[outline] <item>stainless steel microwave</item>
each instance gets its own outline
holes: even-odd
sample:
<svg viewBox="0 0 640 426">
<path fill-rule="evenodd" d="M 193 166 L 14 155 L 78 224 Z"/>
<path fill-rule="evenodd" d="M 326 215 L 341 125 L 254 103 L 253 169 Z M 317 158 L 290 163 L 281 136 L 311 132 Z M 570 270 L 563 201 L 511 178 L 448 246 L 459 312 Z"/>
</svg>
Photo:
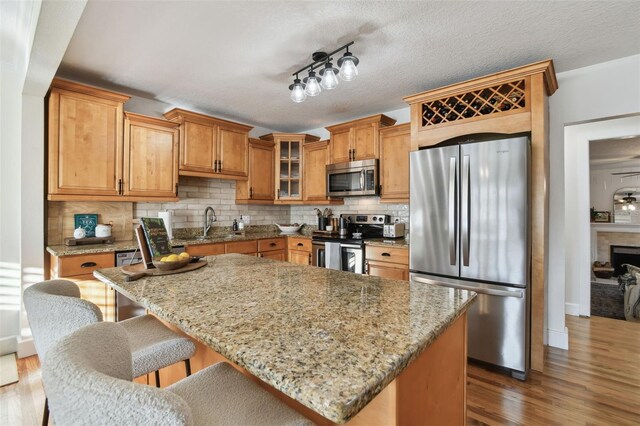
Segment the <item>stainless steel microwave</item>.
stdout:
<svg viewBox="0 0 640 426">
<path fill-rule="evenodd" d="M 378 159 L 372 159 L 370 160 L 365 160 L 333 164 L 327 166 L 327 195 L 331 197 L 377 195 L 379 187 Z"/>
</svg>

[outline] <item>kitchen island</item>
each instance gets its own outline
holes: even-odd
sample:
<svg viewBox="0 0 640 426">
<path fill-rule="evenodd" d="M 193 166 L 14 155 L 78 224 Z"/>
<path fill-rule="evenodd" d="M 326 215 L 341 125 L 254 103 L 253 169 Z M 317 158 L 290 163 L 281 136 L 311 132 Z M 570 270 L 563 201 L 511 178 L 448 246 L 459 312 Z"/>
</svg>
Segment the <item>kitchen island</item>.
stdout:
<svg viewBox="0 0 640 426">
<path fill-rule="evenodd" d="M 218 354 L 267 385 L 272 392 L 319 424 L 343 423 L 356 424 L 463 424 L 465 419 L 466 353 L 466 311 L 475 298 L 474 293 L 428 285 L 410 285 L 404 282 L 235 254 L 208 256 L 208 266 L 189 273 L 145 278 L 127 283 L 119 267 L 94 271 L 95 277 L 137 302 L 164 321 L 177 327 L 213 353 Z M 198 369 L 220 359 L 210 353 L 197 353 L 203 362 L 191 362 Z"/>
</svg>

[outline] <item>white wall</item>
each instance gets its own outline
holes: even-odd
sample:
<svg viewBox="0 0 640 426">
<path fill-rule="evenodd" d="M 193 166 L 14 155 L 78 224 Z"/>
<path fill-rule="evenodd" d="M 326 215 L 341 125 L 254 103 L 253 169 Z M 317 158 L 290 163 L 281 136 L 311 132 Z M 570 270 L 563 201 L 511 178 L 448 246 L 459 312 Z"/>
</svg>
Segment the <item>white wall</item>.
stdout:
<svg viewBox="0 0 640 426">
<path fill-rule="evenodd" d="M 622 188 L 640 188 L 640 175 L 631 177 L 624 178 L 619 175 L 614 175 L 613 173 L 625 172 L 631 170 L 640 170 L 640 165 L 632 166 L 627 165 L 622 167 L 616 164 L 606 167 L 590 167 L 590 205 L 598 211 L 610 211 L 613 215 L 613 198 L 615 193 Z M 640 218 L 640 210 L 637 210 L 632 216 Z M 638 148 L 640 152 L 640 143 Z"/>
<path fill-rule="evenodd" d="M 571 257 L 571 252 L 565 251 L 565 216 L 564 212 L 565 194 L 564 170 L 565 156 L 564 135 L 565 125 L 577 122 L 634 113 L 640 111 L 640 54 L 630 57 L 591 66 L 558 74 L 559 89 L 550 99 L 550 174 L 549 191 L 550 195 L 549 228 L 550 239 L 548 273 L 547 302 L 547 317 L 548 343 L 553 346 L 564 348 L 568 347 L 568 334 L 564 322 L 565 300 L 570 303 L 578 303 L 573 293 L 565 289 L 565 261 L 567 252 Z M 589 184 L 586 178 L 584 185 Z M 588 190 L 583 186 L 582 191 Z"/>
</svg>

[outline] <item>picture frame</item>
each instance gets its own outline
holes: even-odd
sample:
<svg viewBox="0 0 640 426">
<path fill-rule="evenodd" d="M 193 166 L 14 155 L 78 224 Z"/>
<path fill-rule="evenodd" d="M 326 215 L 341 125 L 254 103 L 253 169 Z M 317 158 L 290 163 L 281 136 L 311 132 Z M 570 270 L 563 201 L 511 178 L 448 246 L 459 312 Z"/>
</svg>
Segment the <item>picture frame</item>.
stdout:
<svg viewBox="0 0 640 426">
<path fill-rule="evenodd" d="M 98 214 L 74 214 L 74 229 L 77 229 L 79 226 L 85 230 L 85 237 L 95 237 L 95 229 L 98 222 Z"/>
<path fill-rule="evenodd" d="M 596 211 L 594 215 L 594 222 L 601 223 L 609 223 L 611 220 L 611 212 L 607 211 Z"/>
</svg>

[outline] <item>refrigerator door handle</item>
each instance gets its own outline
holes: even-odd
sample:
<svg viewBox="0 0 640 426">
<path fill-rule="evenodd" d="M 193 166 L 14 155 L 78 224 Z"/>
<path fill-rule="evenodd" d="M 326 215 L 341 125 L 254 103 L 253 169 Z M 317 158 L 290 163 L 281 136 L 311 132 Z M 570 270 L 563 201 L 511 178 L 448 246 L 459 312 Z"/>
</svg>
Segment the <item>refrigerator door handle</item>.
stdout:
<svg viewBox="0 0 640 426">
<path fill-rule="evenodd" d="M 458 289 L 471 291 L 475 292 L 479 294 L 484 294 L 494 296 L 505 297 L 509 297 L 524 298 L 524 290 L 512 291 L 506 291 L 486 288 L 480 287 L 469 286 L 458 284 L 448 283 L 444 283 L 432 280 L 429 280 L 417 277 L 414 277 L 410 280 L 417 282 L 427 284 L 431 284 L 436 285 L 442 287 Z"/>
<path fill-rule="evenodd" d="M 470 217 L 469 204 L 470 192 L 470 159 L 469 155 L 463 156 L 462 173 L 461 206 L 461 230 L 463 266 L 469 266 L 469 250 L 470 240 L 469 242 L 470 235 L 469 231 Z"/>
<path fill-rule="evenodd" d="M 449 250 L 450 262 L 451 265 L 456 265 L 457 261 L 456 254 L 456 243 L 457 237 L 456 232 L 457 228 L 456 223 L 456 177 L 457 173 L 456 166 L 457 161 L 456 157 L 450 157 L 449 176 L 448 211 Z"/>
</svg>

